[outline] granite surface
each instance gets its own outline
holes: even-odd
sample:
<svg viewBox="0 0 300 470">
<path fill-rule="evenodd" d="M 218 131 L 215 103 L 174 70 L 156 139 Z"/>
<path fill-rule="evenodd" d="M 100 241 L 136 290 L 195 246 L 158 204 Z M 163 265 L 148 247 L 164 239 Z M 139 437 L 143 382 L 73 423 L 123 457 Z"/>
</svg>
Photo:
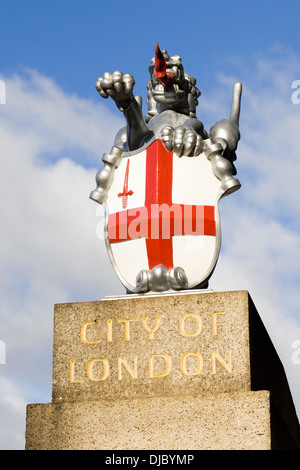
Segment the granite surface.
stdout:
<svg viewBox="0 0 300 470">
<path fill-rule="evenodd" d="M 180 294 L 155 296 L 107 300 L 96 302 L 61 304 L 55 306 L 54 323 L 53 382 L 53 401 L 57 402 L 121 398 L 134 397 L 169 396 L 188 393 L 217 393 L 233 391 L 251 391 L 248 292 L 209 293 Z"/>
<path fill-rule="evenodd" d="M 190 396 L 139 398 L 124 400 L 73 403 L 38 405 L 29 405 L 27 415 L 27 450 L 156 450 L 271 450 L 270 401 L 268 391 L 257 392 L 222 394 L 215 396 L 210 395 L 203 397 Z"/>
</svg>

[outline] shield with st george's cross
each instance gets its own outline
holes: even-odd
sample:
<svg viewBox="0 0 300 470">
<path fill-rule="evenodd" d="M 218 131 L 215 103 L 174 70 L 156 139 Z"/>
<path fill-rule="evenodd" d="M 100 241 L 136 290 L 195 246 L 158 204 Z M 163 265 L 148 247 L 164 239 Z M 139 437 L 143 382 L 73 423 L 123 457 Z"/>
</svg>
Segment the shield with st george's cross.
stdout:
<svg viewBox="0 0 300 470">
<path fill-rule="evenodd" d="M 204 286 L 212 273 L 218 258 L 220 247 L 220 227 L 218 203 L 223 194 L 220 181 L 213 173 L 211 163 L 203 153 L 196 157 L 183 156 L 179 158 L 175 153 L 167 151 L 160 139 L 155 139 L 145 147 L 133 152 L 124 153 L 121 163 L 115 172 L 113 182 L 109 190 L 106 202 L 106 244 L 111 261 L 121 281 L 129 292 L 142 292 L 154 290 L 187 289 Z"/>
</svg>

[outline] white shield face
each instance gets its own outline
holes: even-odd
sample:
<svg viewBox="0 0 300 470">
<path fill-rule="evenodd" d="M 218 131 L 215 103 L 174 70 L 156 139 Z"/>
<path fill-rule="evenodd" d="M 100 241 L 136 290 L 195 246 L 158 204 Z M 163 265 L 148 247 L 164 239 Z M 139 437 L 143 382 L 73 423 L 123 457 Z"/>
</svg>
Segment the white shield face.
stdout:
<svg viewBox="0 0 300 470">
<path fill-rule="evenodd" d="M 168 270 L 179 267 L 183 269 L 187 278 L 186 288 L 192 288 L 205 283 L 210 276 L 216 264 L 220 248 L 220 230 L 218 202 L 223 193 L 220 189 L 221 183 L 212 172 L 211 163 L 203 153 L 196 157 L 179 157 L 166 150 L 161 140 L 155 140 L 145 149 L 130 153 L 124 153 L 122 161 L 116 171 L 106 200 L 107 232 L 106 242 L 110 258 L 121 281 L 130 292 L 137 292 L 136 279 L 140 271 L 150 271 L 157 266 L 163 266 Z"/>
</svg>

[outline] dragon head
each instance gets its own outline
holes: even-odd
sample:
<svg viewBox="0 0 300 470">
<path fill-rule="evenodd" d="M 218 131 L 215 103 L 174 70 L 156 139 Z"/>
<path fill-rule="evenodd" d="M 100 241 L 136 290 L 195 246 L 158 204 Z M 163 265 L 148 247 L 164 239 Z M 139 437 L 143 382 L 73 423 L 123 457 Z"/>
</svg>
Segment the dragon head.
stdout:
<svg viewBox="0 0 300 470">
<path fill-rule="evenodd" d="M 161 51 L 157 42 L 155 52 L 155 56 L 151 61 L 149 68 L 150 75 L 150 79 L 147 85 L 148 91 L 147 99 L 148 107 L 148 113 L 147 117 L 148 122 L 154 115 L 167 109 L 171 109 L 195 118 L 196 106 L 199 104 L 197 99 L 201 94 L 199 90 L 195 87 L 196 79 L 185 72 L 181 62 L 181 58 L 177 55 L 170 57 L 165 49 Z"/>
</svg>

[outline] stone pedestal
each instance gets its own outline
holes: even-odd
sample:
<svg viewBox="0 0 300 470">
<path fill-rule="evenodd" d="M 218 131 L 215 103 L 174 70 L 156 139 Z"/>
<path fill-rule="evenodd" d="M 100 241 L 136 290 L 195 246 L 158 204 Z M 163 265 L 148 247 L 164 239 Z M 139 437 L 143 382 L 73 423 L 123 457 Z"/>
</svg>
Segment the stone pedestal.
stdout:
<svg viewBox="0 0 300 470">
<path fill-rule="evenodd" d="M 247 291 L 226 292 L 190 291 L 171 294 L 117 297 L 92 302 L 55 305 L 54 319 L 53 376 L 52 403 L 27 405 L 26 449 L 112 449 L 125 450 L 146 449 L 150 450 L 223 449 L 300 449 L 300 433 L 298 421 L 283 367 Z"/>
</svg>

